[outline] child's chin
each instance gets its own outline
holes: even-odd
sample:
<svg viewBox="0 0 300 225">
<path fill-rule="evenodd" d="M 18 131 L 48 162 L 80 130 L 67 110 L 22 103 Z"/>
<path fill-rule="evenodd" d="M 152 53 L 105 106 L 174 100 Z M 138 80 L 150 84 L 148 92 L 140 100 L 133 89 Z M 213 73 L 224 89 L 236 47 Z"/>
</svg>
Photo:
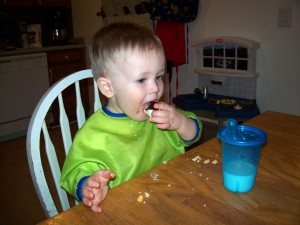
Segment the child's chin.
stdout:
<svg viewBox="0 0 300 225">
<path fill-rule="evenodd" d="M 147 120 L 149 118 L 146 114 L 142 113 L 144 114 L 140 113 L 142 114 L 136 115 L 130 118 L 136 121 L 140 121 L 141 122 Z"/>
<path fill-rule="evenodd" d="M 145 117 L 139 119 L 138 121 L 142 121 L 140 122 L 145 121 L 148 119 L 149 119 L 149 117 L 145 115 Z"/>
</svg>

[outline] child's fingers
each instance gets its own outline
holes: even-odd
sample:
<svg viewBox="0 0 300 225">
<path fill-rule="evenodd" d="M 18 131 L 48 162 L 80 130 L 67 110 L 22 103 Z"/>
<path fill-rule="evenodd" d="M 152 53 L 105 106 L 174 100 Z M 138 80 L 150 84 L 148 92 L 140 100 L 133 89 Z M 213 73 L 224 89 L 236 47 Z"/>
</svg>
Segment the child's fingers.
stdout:
<svg viewBox="0 0 300 225">
<path fill-rule="evenodd" d="M 94 197 L 94 193 L 87 187 L 88 188 L 83 188 L 82 193 L 83 198 L 89 199 L 93 199 Z"/>
<path fill-rule="evenodd" d="M 170 105 L 163 102 L 157 102 L 159 103 L 155 103 L 155 109 L 157 109 L 157 111 L 162 110 L 164 110 L 169 111 L 174 109 L 174 107 Z"/>
<path fill-rule="evenodd" d="M 95 173 L 95 174 L 97 177 L 98 182 L 100 182 L 103 183 L 101 182 L 107 183 L 107 182 L 115 177 L 115 175 L 112 171 L 108 170 L 102 170 Z"/>
<path fill-rule="evenodd" d="M 92 207 L 93 204 L 91 200 L 87 198 L 83 198 L 82 200 L 83 204 L 89 207 Z"/>
<path fill-rule="evenodd" d="M 93 188 L 99 188 L 100 187 L 100 183 L 97 181 L 97 177 L 95 177 L 91 176 L 91 177 L 87 179 L 86 183 L 88 187 Z"/>
<path fill-rule="evenodd" d="M 102 210 L 98 205 L 94 204 L 91 206 L 92 211 L 97 212 L 95 213 L 100 213 Z"/>
<path fill-rule="evenodd" d="M 87 179 L 84 186 L 87 186 L 89 188 L 98 188 L 102 185 L 100 184 L 107 184 L 109 180 L 114 178 L 115 176 L 116 175 L 112 172 L 108 170 L 101 170 L 103 171 L 99 171 L 94 174 Z"/>
</svg>

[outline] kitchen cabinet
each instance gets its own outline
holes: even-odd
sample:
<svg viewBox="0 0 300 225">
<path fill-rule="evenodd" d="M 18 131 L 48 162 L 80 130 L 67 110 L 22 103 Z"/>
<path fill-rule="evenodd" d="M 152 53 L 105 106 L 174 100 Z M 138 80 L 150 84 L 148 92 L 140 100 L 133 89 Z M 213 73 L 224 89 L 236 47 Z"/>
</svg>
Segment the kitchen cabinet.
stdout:
<svg viewBox="0 0 300 225">
<path fill-rule="evenodd" d="M 33 0 L 0 0 L 0 5 L 3 6 L 14 6 L 18 7 L 33 6 Z"/>
<path fill-rule="evenodd" d="M 47 7 L 67 7 L 71 8 L 71 0 L 34 0 L 34 2 L 36 6 Z"/>
<path fill-rule="evenodd" d="M 42 7 L 66 7 L 71 8 L 71 0 L 0 0 L 0 6 L 15 7 L 27 7 L 25 6 L 31 7 L 35 6 Z"/>
<path fill-rule="evenodd" d="M 80 70 L 86 69 L 85 48 L 80 48 L 78 49 L 72 49 L 55 51 L 51 51 L 47 53 L 48 64 L 49 76 L 49 81 L 50 85 L 52 85 L 59 80 L 64 77 Z M 75 87 L 71 86 L 66 89 L 63 94 L 64 103 L 66 112 L 69 118 L 70 122 L 76 120 L 76 112 L 75 91 Z M 89 112 L 89 104 L 88 85 L 87 81 L 80 81 L 81 95 L 86 114 Z M 53 120 L 52 126 L 57 125 L 59 120 L 58 106 L 58 102 L 56 101 L 52 108 Z"/>
</svg>

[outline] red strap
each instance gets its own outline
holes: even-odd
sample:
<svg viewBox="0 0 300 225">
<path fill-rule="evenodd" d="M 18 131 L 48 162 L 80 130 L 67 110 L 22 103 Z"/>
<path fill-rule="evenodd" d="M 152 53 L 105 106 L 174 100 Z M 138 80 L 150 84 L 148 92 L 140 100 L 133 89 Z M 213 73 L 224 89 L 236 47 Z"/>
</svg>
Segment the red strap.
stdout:
<svg viewBox="0 0 300 225">
<path fill-rule="evenodd" d="M 178 70 L 178 66 L 176 66 L 176 96 L 178 96 L 179 82 Z"/>
<path fill-rule="evenodd" d="M 171 104 L 172 100 L 172 94 L 171 85 L 171 81 L 170 79 L 168 85 L 169 83 L 169 104 Z"/>
</svg>

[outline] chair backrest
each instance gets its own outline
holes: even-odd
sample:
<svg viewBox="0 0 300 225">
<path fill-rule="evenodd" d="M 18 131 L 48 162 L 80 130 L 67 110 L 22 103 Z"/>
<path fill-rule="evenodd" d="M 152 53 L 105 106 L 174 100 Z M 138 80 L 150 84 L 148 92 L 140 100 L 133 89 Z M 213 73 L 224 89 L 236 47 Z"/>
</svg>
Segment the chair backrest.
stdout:
<svg viewBox="0 0 300 225">
<path fill-rule="evenodd" d="M 65 110 L 62 92 L 71 85 L 75 86 L 76 98 L 76 112 L 78 129 L 83 125 L 86 120 L 86 114 L 82 103 L 80 89 L 80 80 L 87 79 L 92 79 L 93 83 L 94 97 L 94 106 L 93 111 L 98 110 L 101 106 L 98 88 L 96 83 L 94 80 L 90 69 L 86 69 L 72 74 L 56 82 L 42 97 L 35 109 L 30 122 L 27 133 L 27 141 L 26 145 L 30 171 L 35 188 L 43 208 L 48 218 L 58 214 L 58 208 L 64 211 L 71 207 L 67 193 L 60 187 L 61 167 L 58 160 L 57 153 L 57 149 L 54 144 L 55 140 L 48 134 L 52 132 L 48 127 L 45 119 L 54 101 L 58 98 L 59 106 L 59 121 L 61 137 L 64 149 L 63 154 L 63 158 L 66 155 L 72 143 L 71 131 L 68 117 Z M 45 151 L 45 157 L 48 162 L 47 166 L 52 180 L 54 184 L 59 201 L 56 200 L 56 205 L 53 196 L 53 192 L 49 187 L 49 183 L 45 175 L 45 163 L 42 162 L 41 149 Z M 58 207 L 59 202 L 62 204 Z"/>
</svg>

